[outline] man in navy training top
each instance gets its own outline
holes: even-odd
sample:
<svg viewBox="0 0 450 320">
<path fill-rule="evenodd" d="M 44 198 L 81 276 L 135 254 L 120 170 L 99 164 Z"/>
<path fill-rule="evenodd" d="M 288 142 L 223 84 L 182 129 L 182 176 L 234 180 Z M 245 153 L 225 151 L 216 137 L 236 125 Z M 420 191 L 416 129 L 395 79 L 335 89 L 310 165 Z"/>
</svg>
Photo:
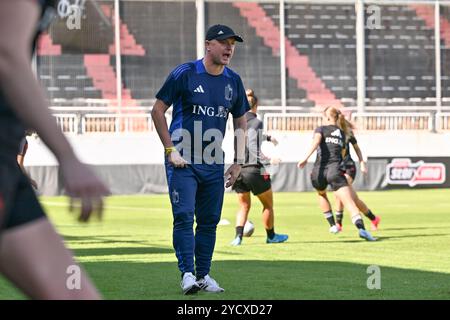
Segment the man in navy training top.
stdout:
<svg viewBox="0 0 450 320">
<path fill-rule="evenodd" d="M 244 87 L 240 76 L 227 67 L 233 55 L 236 41 L 243 42 L 242 38 L 234 33 L 232 29 L 223 25 L 214 25 L 208 29 L 205 40 L 206 56 L 202 59 L 180 65 L 173 70 L 156 96 L 157 100 L 153 106 L 152 117 L 156 128 L 165 150 L 165 166 L 174 221 L 173 226 L 173 243 L 182 277 L 181 286 L 184 294 L 192 294 L 202 289 L 208 292 L 221 292 L 225 290 L 209 275 L 216 237 L 216 230 L 221 214 L 224 192 L 224 153 L 221 146 L 229 113 L 232 114 L 235 133 L 235 149 L 234 162 L 225 173 L 226 187 L 232 186 L 239 175 L 245 156 L 245 137 L 246 123 L 245 114 L 249 109 Z M 164 113 L 173 105 L 171 126 L 167 127 Z M 195 236 L 193 230 L 194 214 L 196 219 Z"/>
</svg>

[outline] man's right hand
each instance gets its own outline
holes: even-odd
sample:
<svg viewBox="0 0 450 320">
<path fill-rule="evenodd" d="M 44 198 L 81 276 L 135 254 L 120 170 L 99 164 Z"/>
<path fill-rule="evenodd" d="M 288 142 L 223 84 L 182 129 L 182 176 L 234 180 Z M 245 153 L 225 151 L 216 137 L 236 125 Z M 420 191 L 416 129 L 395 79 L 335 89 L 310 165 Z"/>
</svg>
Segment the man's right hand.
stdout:
<svg viewBox="0 0 450 320">
<path fill-rule="evenodd" d="M 187 167 L 185 166 L 189 163 L 184 159 L 183 159 L 178 151 L 175 150 L 171 152 L 170 153 L 168 156 L 168 161 L 175 167 L 182 168 Z"/>
</svg>

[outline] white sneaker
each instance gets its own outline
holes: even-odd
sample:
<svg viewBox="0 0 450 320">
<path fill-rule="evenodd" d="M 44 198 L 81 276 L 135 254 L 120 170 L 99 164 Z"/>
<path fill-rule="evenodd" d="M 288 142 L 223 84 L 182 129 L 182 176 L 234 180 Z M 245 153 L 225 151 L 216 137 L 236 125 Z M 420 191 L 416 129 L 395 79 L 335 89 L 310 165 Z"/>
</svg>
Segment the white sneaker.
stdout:
<svg viewBox="0 0 450 320">
<path fill-rule="evenodd" d="M 335 234 L 339 233 L 340 232 L 339 228 L 335 225 L 334 225 L 330 227 L 329 232 Z"/>
<path fill-rule="evenodd" d="M 225 290 L 219 286 L 219 284 L 212 278 L 208 275 L 207 274 L 204 278 L 197 281 L 198 286 L 203 290 L 209 292 L 219 293 L 220 292 L 224 292 Z"/>
<path fill-rule="evenodd" d="M 201 289 L 197 283 L 196 278 L 191 272 L 188 272 L 183 275 L 183 278 L 181 282 L 181 286 L 183 293 L 183 294 L 187 295 L 189 294 L 193 294 L 197 292 Z"/>
</svg>

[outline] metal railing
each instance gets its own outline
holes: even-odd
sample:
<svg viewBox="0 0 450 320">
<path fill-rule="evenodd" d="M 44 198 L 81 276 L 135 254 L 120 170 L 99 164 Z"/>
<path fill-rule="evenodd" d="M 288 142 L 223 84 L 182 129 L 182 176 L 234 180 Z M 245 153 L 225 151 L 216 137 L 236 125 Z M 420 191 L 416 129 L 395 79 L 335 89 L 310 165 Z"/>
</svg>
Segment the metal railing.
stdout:
<svg viewBox="0 0 450 320">
<path fill-rule="evenodd" d="M 266 113 L 264 116 L 264 126 L 265 130 L 270 131 L 310 131 L 314 129 L 322 124 L 322 113 L 311 113 L 307 114 L 303 113 Z"/>
<path fill-rule="evenodd" d="M 150 114 L 136 113 L 138 114 L 88 114 L 78 113 L 76 114 L 53 114 L 59 127 L 64 133 L 71 134 L 109 133 L 142 133 L 156 131 Z M 165 120 L 170 121 L 170 117 L 168 115 Z"/>
<path fill-rule="evenodd" d="M 450 113 L 437 113 L 436 116 L 436 127 L 437 131 L 450 131 Z"/>
<path fill-rule="evenodd" d="M 352 121 L 356 124 L 357 129 L 361 131 L 428 131 L 430 132 L 450 130 L 450 113 L 445 113 L 437 114 L 430 112 L 398 113 L 400 112 L 384 113 L 377 113 L 353 113 L 351 117 Z M 264 116 L 264 126 L 267 131 L 311 131 L 322 124 L 322 113 L 313 113 L 309 114 L 295 113 L 288 114 L 272 113 L 266 113 Z"/>
<path fill-rule="evenodd" d="M 433 113 L 423 112 L 418 112 L 414 113 L 357 113 L 352 115 L 352 120 L 360 130 L 369 131 L 403 131 L 407 130 L 432 131 L 435 129 L 433 125 L 434 117 Z"/>
<path fill-rule="evenodd" d="M 147 114 L 86 114 L 82 119 L 81 133 L 120 133 L 143 132 L 150 132 L 155 130 L 151 119 L 151 115 Z"/>
<path fill-rule="evenodd" d="M 156 132 L 150 113 L 111 114 L 93 113 L 80 113 L 54 114 L 58 127 L 64 132 L 69 134 L 122 133 L 139 133 Z M 382 112 L 353 113 L 350 118 L 359 131 L 408 131 L 431 132 L 441 132 L 450 131 L 450 112 L 440 113 L 426 111 L 424 112 Z M 265 131 L 311 131 L 323 124 L 322 113 L 265 113 L 263 119 Z M 232 116 L 227 121 L 227 130 L 233 130 L 233 125 Z M 166 118 L 168 124 L 171 120 L 171 115 L 167 113 Z"/>
<path fill-rule="evenodd" d="M 76 114 L 53 114 L 53 115 L 56 119 L 57 124 L 58 126 L 63 132 L 68 133 L 75 134 L 79 132 L 79 116 Z"/>
</svg>

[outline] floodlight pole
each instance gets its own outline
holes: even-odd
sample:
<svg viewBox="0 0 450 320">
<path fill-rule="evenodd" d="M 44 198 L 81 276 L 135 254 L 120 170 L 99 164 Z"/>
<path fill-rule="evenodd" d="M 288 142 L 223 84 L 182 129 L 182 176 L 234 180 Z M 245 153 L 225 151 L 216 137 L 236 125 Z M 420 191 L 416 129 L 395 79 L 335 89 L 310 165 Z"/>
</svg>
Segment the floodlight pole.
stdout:
<svg viewBox="0 0 450 320">
<path fill-rule="evenodd" d="M 35 48 L 37 49 L 33 51 L 31 64 L 32 70 L 34 74 L 37 77 L 35 78 L 40 78 L 38 77 L 37 58 L 37 50 L 39 49 Z"/>
<path fill-rule="evenodd" d="M 365 110 L 365 71 L 365 34 L 364 11 L 364 0 L 358 0 L 355 2 L 356 6 L 356 43 L 357 83 L 357 112 L 362 114 Z"/>
<path fill-rule="evenodd" d="M 286 55 L 285 31 L 285 13 L 284 0 L 279 0 L 279 17 L 280 39 L 280 57 L 281 91 L 281 103 L 282 113 L 286 113 Z"/>
<path fill-rule="evenodd" d="M 440 5 L 438 0 L 435 3 L 435 35 L 434 33 L 435 39 L 435 70 L 436 104 L 436 108 L 438 113 L 442 113 L 442 105 L 441 100 L 442 96 L 441 87 L 441 61 L 440 28 Z"/>
<path fill-rule="evenodd" d="M 114 10 L 115 16 L 114 14 L 115 37 L 115 46 L 116 68 L 116 95 L 118 111 L 120 114 L 122 110 L 122 85 L 121 62 L 121 53 L 120 30 L 120 13 L 119 0 L 114 0 Z"/>
<path fill-rule="evenodd" d="M 197 48 L 197 59 L 202 59 L 205 53 L 205 41 L 204 43 L 205 35 L 205 1 L 203 0 L 196 0 L 197 21 L 196 25 L 196 29 L 197 41 L 196 40 Z"/>
</svg>

